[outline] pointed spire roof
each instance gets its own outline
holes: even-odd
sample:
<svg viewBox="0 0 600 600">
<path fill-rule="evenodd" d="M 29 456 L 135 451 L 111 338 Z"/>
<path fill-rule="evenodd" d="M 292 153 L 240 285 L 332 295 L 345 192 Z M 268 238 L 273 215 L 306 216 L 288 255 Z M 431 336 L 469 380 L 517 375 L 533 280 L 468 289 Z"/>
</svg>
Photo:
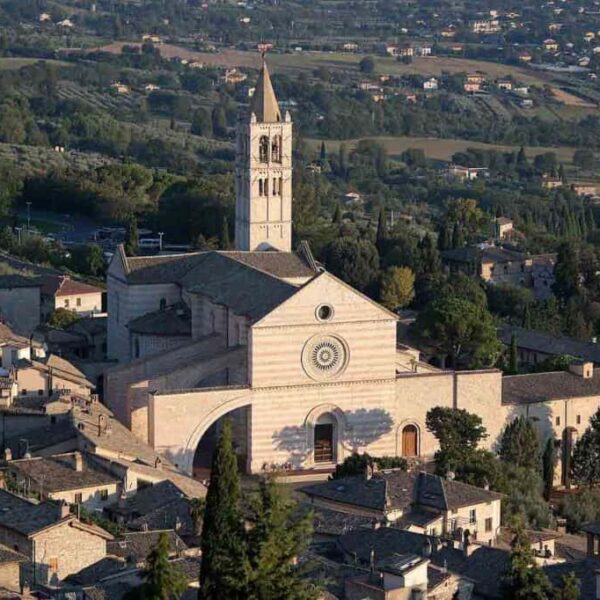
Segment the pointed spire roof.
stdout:
<svg viewBox="0 0 600 600">
<path fill-rule="evenodd" d="M 263 54 L 263 61 L 257 84 L 255 90 L 251 103 L 251 112 L 255 114 L 258 122 L 277 122 L 282 121 L 281 112 L 275 95 L 266 61 Z"/>
</svg>

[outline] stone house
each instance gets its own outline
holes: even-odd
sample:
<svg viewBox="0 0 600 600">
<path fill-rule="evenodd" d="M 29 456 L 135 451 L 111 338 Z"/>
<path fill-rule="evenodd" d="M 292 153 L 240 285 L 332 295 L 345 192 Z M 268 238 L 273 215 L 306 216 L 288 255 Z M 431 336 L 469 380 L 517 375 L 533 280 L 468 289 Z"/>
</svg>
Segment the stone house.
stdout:
<svg viewBox="0 0 600 600">
<path fill-rule="evenodd" d="M 26 556 L 7 547 L 0 545 L 0 595 L 2 591 L 17 592 L 21 592 L 21 580 L 20 576 L 22 565 L 28 561 Z"/>
<path fill-rule="evenodd" d="M 102 311 L 102 289 L 85 283 L 73 280 L 69 276 L 59 275 L 44 275 L 42 279 L 41 295 L 42 301 L 42 316 L 45 320 L 55 309 L 64 308 L 72 311 L 82 316 L 90 316 Z"/>
<path fill-rule="evenodd" d="M 0 280 L 0 322 L 6 323 L 17 333 L 24 335 L 30 335 L 40 322 L 41 316 L 41 283 L 39 279 L 15 275 L 1 275 Z"/>
<path fill-rule="evenodd" d="M 117 500 L 120 489 L 120 481 L 114 476 L 100 468 L 93 466 L 79 451 L 46 457 L 11 460 L 7 462 L 7 472 L 9 479 L 17 489 L 28 495 L 34 494 L 42 498 L 65 502 L 70 505 L 80 505 L 91 510 L 100 510 Z"/>
<path fill-rule="evenodd" d="M 498 329 L 498 339 L 509 347 L 513 334 L 516 339 L 519 364 L 533 366 L 549 358 L 559 356 L 570 356 L 585 362 L 589 362 L 596 366 L 600 365 L 600 345 L 593 342 L 586 342 L 566 336 L 556 336 L 539 331 L 531 330 L 516 326 L 504 325 Z"/>
<path fill-rule="evenodd" d="M 360 476 L 333 480 L 300 488 L 318 512 L 320 507 L 344 513 L 370 517 L 378 521 L 418 533 L 442 536 L 459 536 L 468 529 L 472 539 L 485 544 L 494 544 L 499 531 L 501 512 L 501 494 L 459 482 L 442 478 L 425 472 L 407 472 L 400 470 L 390 470 Z"/>
<path fill-rule="evenodd" d="M 21 581 L 30 585 L 55 586 L 68 576 L 105 557 L 107 542 L 112 536 L 100 528 L 93 525 L 85 524 L 69 513 L 68 505 L 56 505 L 47 503 L 35 504 L 0 489 L 0 543 L 26 556 L 29 561 L 21 574 Z"/>
</svg>

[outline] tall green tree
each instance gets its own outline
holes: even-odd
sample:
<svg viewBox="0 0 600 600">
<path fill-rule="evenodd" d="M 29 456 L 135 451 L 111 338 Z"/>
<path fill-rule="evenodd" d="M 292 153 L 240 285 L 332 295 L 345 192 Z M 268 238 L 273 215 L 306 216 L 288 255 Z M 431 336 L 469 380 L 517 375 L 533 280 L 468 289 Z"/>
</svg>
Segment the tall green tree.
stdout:
<svg viewBox="0 0 600 600">
<path fill-rule="evenodd" d="M 376 246 L 368 240 L 343 237 L 332 241 L 323 249 L 323 258 L 328 270 L 352 286 L 364 292 L 371 290 L 377 279 L 379 271 L 379 257 Z"/>
<path fill-rule="evenodd" d="M 511 544 L 511 552 L 508 570 L 504 578 L 502 587 L 503 597 L 507 600 L 551 600 L 553 591 L 550 582 L 540 567 L 536 564 L 530 541 L 521 521 L 517 520 L 514 530 L 514 538 Z"/>
<path fill-rule="evenodd" d="M 146 567 L 143 574 L 144 583 L 127 594 L 124 600 L 176 600 L 180 598 L 187 588 L 187 581 L 182 571 L 175 565 L 169 561 L 169 539 L 166 532 L 161 532 L 157 544 L 148 555 Z"/>
<path fill-rule="evenodd" d="M 194 113 L 191 125 L 191 132 L 196 135 L 211 138 L 213 135 L 213 124 L 211 114 L 206 108 L 200 107 Z"/>
<path fill-rule="evenodd" d="M 505 462 L 520 467 L 532 470 L 539 473 L 542 467 L 540 442 L 538 434 L 531 420 L 523 416 L 519 416 L 506 426 L 501 436 L 499 452 L 500 458 Z"/>
<path fill-rule="evenodd" d="M 561 586 L 555 590 L 554 596 L 554 600 L 579 600 L 580 596 L 580 584 L 574 572 L 573 571 L 561 577 Z"/>
<path fill-rule="evenodd" d="M 378 251 L 381 253 L 385 250 L 385 244 L 388 237 L 388 230 L 386 218 L 385 214 L 385 210 L 382 206 L 379 211 L 377 228 L 376 235 L 376 243 Z"/>
<path fill-rule="evenodd" d="M 571 467 L 573 478 L 578 485 L 586 485 L 591 487 L 600 483 L 600 409 L 598 409 L 594 415 L 590 418 L 590 424 L 584 433 L 577 441 L 574 448 L 571 463 Z"/>
<path fill-rule="evenodd" d="M 276 484 L 275 479 L 261 480 L 258 499 L 254 504 L 255 518 L 253 526 L 248 535 L 248 566 L 246 599 L 251 600 L 262 600 L 279 598 L 289 600 L 311 600 L 317 597 L 318 589 L 306 575 L 305 568 L 297 560 L 307 548 L 310 541 L 312 530 L 312 513 L 301 514 L 296 503 L 290 500 L 282 488 Z"/>
<path fill-rule="evenodd" d="M 247 549 L 242 517 L 240 509 L 240 484 L 236 456 L 233 448 L 231 423 L 227 418 L 223 424 L 213 458 L 209 486 L 207 494 L 201 540 L 202 558 L 200 576 L 199 600 L 219 600 L 225 598 L 233 600 L 241 600 L 246 598 L 245 591 L 246 582 L 243 574 L 246 570 Z"/>
<path fill-rule="evenodd" d="M 510 374 L 518 374 L 518 350 L 517 339 L 516 334 L 512 333 L 511 340 L 509 352 L 509 361 L 508 370 Z"/>
<path fill-rule="evenodd" d="M 555 281 L 552 287 L 554 293 L 564 304 L 573 297 L 578 295 L 581 289 L 579 267 L 579 250 L 575 243 L 571 242 L 564 242 L 559 246 L 557 254 L 557 259 L 554 270 Z"/>
<path fill-rule="evenodd" d="M 414 292 L 415 274 L 407 267 L 391 267 L 382 275 L 381 290 L 381 301 L 389 310 L 394 310 L 408 305 L 413 299 L 415 294 Z"/>
<path fill-rule="evenodd" d="M 220 236 L 219 235 L 220 241 L 220 248 L 223 250 L 231 250 L 231 244 L 229 230 L 229 223 L 226 215 L 223 219 Z"/>
<path fill-rule="evenodd" d="M 556 461 L 556 449 L 554 436 L 552 436 L 547 440 L 542 458 L 543 466 L 544 492 L 544 498 L 548 501 L 550 498 L 554 485 L 554 476 Z"/>
<path fill-rule="evenodd" d="M 128 223 L 126 231 L 125 245 L 125 249 L 126 255 L 130 256 L 134 256 L 138 253 L 139 247 L 139 238 L 138 233 L 137 220 L 135 216 L 131 216 Z"/>
</svg>

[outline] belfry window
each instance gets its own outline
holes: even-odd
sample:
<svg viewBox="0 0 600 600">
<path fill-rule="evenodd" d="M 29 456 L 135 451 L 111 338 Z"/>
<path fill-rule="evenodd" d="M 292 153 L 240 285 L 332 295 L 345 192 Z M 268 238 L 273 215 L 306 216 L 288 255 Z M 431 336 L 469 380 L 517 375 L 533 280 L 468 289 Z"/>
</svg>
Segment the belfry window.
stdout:
<svg viewBox="0 0 600 600">
<path fill-rule="evenodd" d="M 268 136 L 261 136 L 259 143 L 259 161 L 262 163 L 269 163 L 269 140 Z"/>
<path fill-rule="evenodd" d="M 259 186 L 259 196 L 263 196 L 264 194 L 264 182 L 262 178 L 258 180 Z"/>
<path fill-rule="evenodd" d="M 273 139 L 271 150 L 271 157 L 273 162 L 280 163 L 282 162 L 282 139 L 280 135 L 276 135 Z"/>
</svg>

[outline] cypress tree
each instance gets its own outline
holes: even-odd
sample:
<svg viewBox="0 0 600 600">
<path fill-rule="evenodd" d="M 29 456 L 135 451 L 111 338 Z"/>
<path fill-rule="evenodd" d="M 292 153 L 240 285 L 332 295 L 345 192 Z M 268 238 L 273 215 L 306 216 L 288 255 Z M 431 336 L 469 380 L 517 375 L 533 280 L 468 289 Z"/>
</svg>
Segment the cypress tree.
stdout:
<svg viewBox="0 0 600 600">
<path fill-rule="evenodd" d="M 530 419 L 520 415 L 505 427 L 500 442 L 499 455 L 501 460 L 506 463 L 534 471 L 539 474 L 541 471 L 542 462 L 540 442 L 537 432 Z"/>
<path fill-rule="evenodd" d="M 596 229 L 596 225 L 594 216 L 593 211 L 591 206 L 588 206 L 586 213 L 587 229 L 589 233 L 591 233 Z"/>
<path fill-rule="evenodd" d="M 342 176 L 346 177 L 348 168 L 348 148 L 345 143 L 341 143 L 339 147 L 339 158 L 338 156 L 339 164 L 339 168 L 341 172 Z"/>
<path fill-rule="evenodd" d="M 431 274 L 436 273 L 441 269 L 441 266 L 439 253 L 434 243 L 432 236 L 428 233 L 419 242 L 418 246 L 420 253 L 421 270 L 425 273 Z"/>
<path fill-rule="evenodd" d="M 229 231 L 229 226 L 227 217 L 224 217 L 222 223 L 221 231 L 220 236 L 220 250 L 230 250 L 231 246 Z"/>
<path fill-rule="evenodd" d="M 320 161 L 322 165 L 327 159 L 327 152 L 326 148 L 325 143 L 326 142 L 322 141 L 320 149 Z"/>
<path fill-rule="evenodd" d="M 464 247 L 465 241 L 463 231 L 461 226 L 459 223 L 455 223 L 454 228 L 452 234 L 452 248 L 460 248 Z"/>
<path fill-rule="evenodd" d="M 553 435 L 547 440 L 543 455 L 543 467 L 544 489 L 544 498 L 549 501 L 553 488 L 554 476 L 554 470 L 556 461 L 555 442 Z"/>
<path fill-rule="evenodd" d="M 342 216 L 340 204 L 336 204 L 336 205 L 332 219 L 332 223 L 335 224 L 341 224 L 342 220 Z"/>
<path fill-rule="evenodd" d="M 132 215 L 130 218 L 127 226 L 125 244 L 125 249 L 126 255 L 130 256 L 134 256 L 138 253 L 139 247 L 139 242 L 137 222 L 136 218 Z"/>
<path fill-rule="evenodd" d="M 560 179 L 564 186 L 567 182 L 567 180 L 566 173 L 564 167 L 565 166 L 561 163 L 559 167 L 559 169 L 558 174 Z"/>
<path fill-rule="evenodd" d="M 512 374 L 518 374 L 518 353 L 517 338 L 514 332 L 511 337 L 510 351 L 509 364 L 509 372 Z"/>
<path fill-rule="evenodd" d="M 517 159 L 516 160 L 517 166 L 526 166 L 528 163 L 527 157 L 523 146 L 521 146 L 517 155 Z"/>
<path fill-rule="evenodd" d="M 317 597 L 317 588 L 306 576 L 305 569 L 295 561 L 306 549 L 310 541 L 312 529 L 312 513 L 307 513 L 300 516 L 297 506 L 272 479 L 260 481 L 259 496 L 254 506 L 256 519 L 253 527 L 249 533 L 247 573 L 248 584 L 247 598 L 254 600 L 276 598 L 291 600 L 310 600 Z"/>
<path fill-rule="evenodd" d="M 380 253 L 382 252 L 384 244 L 388 237 L 387 224 L 385 215 L 385 211 L 382 207 L 379 212 L 377 229 L 376 238 L 376 246 Z"/>
<path fill-rule="evenodd" d="M 503 597 L 507 600 L 547 600 L 552 597 L 552 587 L 546 575 L 536 563 L 534 557 L 531 543 L 521 522 L 517 522 L 515 529 L 515 536 L 511 545 L 512 549 L 510 557 L 509 567 L 504 579 L 502 587 Z"/>
<path fill-rule="evenodd" d="M 125 595 L 124 600 L 168 600 L 181 597 L 187 588 L 187 581 L 181 570 L 175 565 L 169 561 L 169 539 L 166 532 L 161 532 L 157 544 L 148 555 L 146 568 L 144 572 L 144 584 L 133 589 Z"/>
<path fill-rule="evenodd" d="M 575 574 L 572 570 L 570 573 L 562 576 L 561 579 L 561 587 L 555 590 L 554 600 L 579 600 L 580 596 L 580 584 Z"/>
<path fill-rule="evenodd" d="M 531 329 L 531 316 L 530 303 L 526 303 L 524 309 L 523 320 L 522 324 L 523 328 L 527 329 Z"/>
<path fill-rule="evenodd" d="M 246 558 L 246 547 L 242 517 L 240 509 L 240 484 L 236 458 L 232 442 L 232 430 L 230 422 L 227 418 L 223 424 L 213 459 L 203 524 L 201 540 L 202 559 L 200 573 L 200 588 L 198 596 L 199 600 L 219 600 L 224 598 L 235 600 L 246 598 L 244 577 Z"/>
</svg>

